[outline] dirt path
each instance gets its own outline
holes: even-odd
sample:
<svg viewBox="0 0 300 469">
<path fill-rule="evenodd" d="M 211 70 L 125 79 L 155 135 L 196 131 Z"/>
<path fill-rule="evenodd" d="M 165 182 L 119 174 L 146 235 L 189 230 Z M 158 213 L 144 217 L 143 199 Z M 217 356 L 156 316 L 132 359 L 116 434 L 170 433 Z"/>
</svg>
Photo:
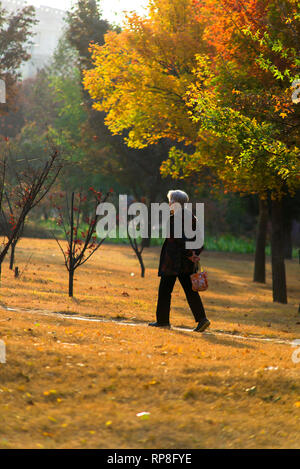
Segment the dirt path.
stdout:
<svg viewBox="0 0 300 469">
<path fill-rule="evenodd" d="M 125 326 L 144 327 L 148 327 L 148 322 L 140 321 L 128 321 L 120 319 L 98 317 L 81 316 L 74 314 L 69 314 L 45 310 L 21 308 L 11 308 L 1 304 L 0 307 L 7 311 L 23 313 L 46 316 L 52 316 L 56 317 L 58 316 L 64 319 L 92 322 L 101 323 L 114 323 Z M 283 339 L 279 337 L 270 337 L 254 335 L 241 335 L 233 331 L 226 331 L 218 329 L 211 329 L 202 333 L 203 335 L 233 337 L 237 339 L 241 339 L 247 341 L 267 342 L 270 343 L 287 345 L 292 346 L 294 345 L 294 341 Z M 182 327 L 173 327 L 172 325 L 171 330 L 186 332 L 193 332 L 194 329 Z"/>
</svg>

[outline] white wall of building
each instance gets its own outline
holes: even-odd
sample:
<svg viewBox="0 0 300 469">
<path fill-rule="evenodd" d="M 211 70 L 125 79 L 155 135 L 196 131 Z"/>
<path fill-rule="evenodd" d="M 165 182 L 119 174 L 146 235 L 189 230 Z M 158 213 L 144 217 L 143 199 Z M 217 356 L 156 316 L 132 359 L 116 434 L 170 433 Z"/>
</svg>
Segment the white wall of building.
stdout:
<svg viewBox="0 0 300 469">
<path fill-rule="evenodd" d="M 46 6 L 34 7 L 36 8 L 36 18 L 38 21 L 37 25 L 33 27 L 33 31 L 35 34 L 32 39 L 33 45 L 29 46 L 28 49 L 31 56 L 31 59 L 23 65 L 21 70 L 23 79 L 35 76 L 36 72 L 49 62 L 63 32 L 64 24 L 65 26 L 64 19 L 66 12 L 58 9 Z M 19 0 L 0 0 L 3 8 L 4 8 L 9 12 L 13 12 L 30 4 L 30 1 L 26 2 Z"/>
</svg>

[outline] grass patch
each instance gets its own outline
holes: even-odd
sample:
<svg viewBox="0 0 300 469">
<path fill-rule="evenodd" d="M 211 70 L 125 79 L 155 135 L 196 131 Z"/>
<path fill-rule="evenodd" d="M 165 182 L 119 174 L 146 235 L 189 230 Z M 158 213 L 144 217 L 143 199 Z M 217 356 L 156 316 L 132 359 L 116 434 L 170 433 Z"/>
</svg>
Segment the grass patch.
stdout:
<svg viewBox="0 0 300 469">
<path fill-rule="evenodd" d="M 139 277 L 139 265 L 129 246 L 104 245 L 87 264 L 76 272 L 75 299 L 67 297 L 67 275 L 54 240 L 22 239 L 17 249 L 16 259 L 20 269 L 26 264 L 29 252 L 33 253 L 32 260 L 26 271 L 26 280 L 14 278 L 5 261 L 2 274 L 1 303 L 12 310 L 0 308 L 0 339 L 6 343 L 7 364 L 0 364 L 0 448 L 278 448 L 299 448 L 300 391 L 299 364 L 293 363 L 291 356 L 294 349 L 285 344 L 241 340 L 234 335 L 199 334 L 175 330 L 154 330 L 145 325 L 154 318 L 158 284 L 157 270 L 159 248 L 145 250 L 146 278 Z M 294 260 L 287 262 L 289 305 L 281 305 L 272 303 L 270 264 L 267 264 L 267 285 L 252 284 L 253 261 L 247 255 L 207 252 L 202 255 L 202 263 L 209 271 L 209 290 L 201 295 L 214 331 L 227 331 L 238 335 L 282 338 L 292 340 L 300 336 L 298 308 L 298 263 Z M 193 328 L 194 323 L 180 287 L 176 282 L 172 300 L 171 323 Z M 138 323 L 136 327 L 108 322 L 88 322 L 48 314 L 52 311 L 95 318 L 118 318 Z M 46 282 L 49 277 L 52 281 L 47 288 Z M 138 417 L 148 411 L 147 418 Z"/>
</svg>

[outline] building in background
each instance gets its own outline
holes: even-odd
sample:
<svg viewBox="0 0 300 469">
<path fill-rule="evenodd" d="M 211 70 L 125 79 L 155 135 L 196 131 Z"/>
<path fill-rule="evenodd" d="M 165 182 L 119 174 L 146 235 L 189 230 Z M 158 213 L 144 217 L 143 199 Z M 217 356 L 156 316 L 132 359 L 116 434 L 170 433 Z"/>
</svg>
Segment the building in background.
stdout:
<svg viewBox="0 0 300 469">
<path fill-rule="evenodd" d="M 50 60 L 61 36 L 65 25 L 64 19 L 66 12 L 62 10 L 53 8 L 46 6 L 41 6 L 39 7 L 35 7 L 38 23 L 34 26 L 33 30 L 35 34 L 32 41 L 34 43 L 27 48 L 32 58 L 21 67 L 23 79 L 34 77 L 38 70 L 44 67 Z M 19 0 L 1 0 L 2 7 L 6 9 L 9 12 L 13 12 L 26 6 L 30 5 L 30 0 L 26 2 Z"/>
</svg>

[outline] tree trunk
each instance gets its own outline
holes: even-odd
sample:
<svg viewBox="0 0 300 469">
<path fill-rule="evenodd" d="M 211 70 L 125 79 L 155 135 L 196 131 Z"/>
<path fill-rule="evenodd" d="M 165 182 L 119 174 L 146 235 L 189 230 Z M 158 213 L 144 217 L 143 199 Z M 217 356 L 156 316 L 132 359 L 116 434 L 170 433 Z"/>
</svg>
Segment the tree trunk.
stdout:
<svg viewBox="0 0 300 469">
<path fill-rule="evenodd" d="M 141 243 L 142 248 L 149 248 L 151 244 L 151 230 L 152 226 L 151 221 L 151 216 L 148 216 L 148 238 L 142 238 Z M 148 214 L 152 213 L 151 212 L 151 204 L 149 204 L 148 206 L 147 204 Z"/>
<path fill-rule="evenodd" d="M 13 270 L 14 263 L 15 257 L 15 248 L 17 243 L 15 242 L 16 243 L 12 243 L 11 248 L 10 263 L 10 267 L 9 265 L 10 270 Z"/>
<path fill-rule="evenodd" d="M 47 210 L 45 209 L 43 209 L 43 212 L 44 220 L 47 221 L 49 217 L 48 216 Z"/>
<path fill-rule="evenodd" d="M 70 221 L 70 235 L 69 256 L 69 297 L 73 297 L 74 272 L 73 250 L 73 246 L 74 226 L 74 200 L 75 194 L 76 193 L 72 192 L 71 199 Z"/>
<path fill-rule="evenodd" d="M 265 252 L 267 231 L 268 215 L 268 207 L 267 200 L 259 199 L 259 216 L 258 221 L 256 242 L 255 259 L 254 273 L 253 282 L 266 283 L 265 260 Z"/>
<path fill-rule="evenodd" d="M 73 293 L 74 277 L 74 270 L 71 270 L 70 268 L 69 273 L 69 297 L 73 297 Z"/>
<path fill-rule="evenodd" d="M 271 205 L 272 231 L 271 243 L 272 275 L 273 301 L 285 304 L 287 303 L 287 293 L 286 280 L 284 256 L 283 241 L 283 225 L 282 202 L 279 200 L 272 200 Z"/>
<path fill-rule="evenodd" d="M 143 238 L 141 242 L 142 247 L 145 248 L 149 248 L 151 243 L 151 236 L 150 234 L 148 238 Z"/>
<path fill-rule="evenodd" d="M 145 276 L 145 268 L 143 260 L 142 255 L 140 252 L 136 252 L 140 265 L 141 269 L 141 277 L 144 278 Z"/>
<path fill-rule="evenodd" d="M 284 258 L 287 259 L 292 259 L 292 253 L 293 249 L 292 242 L 292 220 L 288 220 L 290 221 L 285 221 L 283 230 L 284 246 Z"/>
</svg>

